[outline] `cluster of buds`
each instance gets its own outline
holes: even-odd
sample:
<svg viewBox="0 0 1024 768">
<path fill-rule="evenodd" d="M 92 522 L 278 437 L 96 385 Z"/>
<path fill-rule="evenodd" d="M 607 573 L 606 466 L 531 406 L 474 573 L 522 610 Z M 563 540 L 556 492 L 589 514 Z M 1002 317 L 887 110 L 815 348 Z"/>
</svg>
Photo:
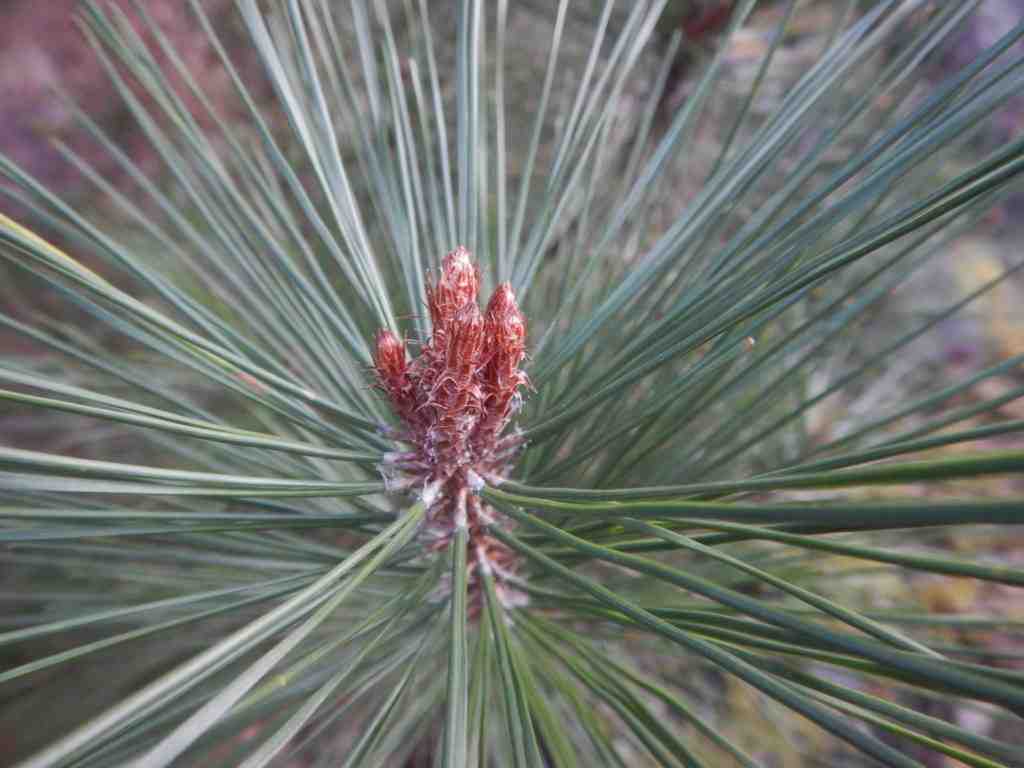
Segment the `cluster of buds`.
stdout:
<svg viewBox="0 0 1024 768">
<path fill-rule="evenodd" d="M 428 513 L 423 535 L 427 547 L 435 552 L 447 548 L 459 528 L 467 529 L 469 546 L 467 553 L 470 611 L 477 612 L 480 606 L 480 578 L 485 572 L 493 575 L 499 596 L 511 605 L 525 598 L 514 587 L 515 554 L 488 533 L 488 526 L 495 524 L 496 514 L 477 494 L 486 482 L 497 484 L 507 472 L 522 442 L 516 435 L 501 436 L 520 403 L 519 389 L 528 383 L 519 367 L 525 355 L 525 323 L 509 283 L 499 285 L 482 313 L 478 305 L 479 275 L 467 249 L 460 247 L 445 257 L 438 283 L 426 287 L 432 331 L 417 357 L 409 359 L 405 343 L 388 330 L 378 331 L 374 361 L 376 375 L 402 425 L 393 434 L 410 449 L 386 455 L 383 470 L 390 487 L 419 493 Z"/>
</svg>

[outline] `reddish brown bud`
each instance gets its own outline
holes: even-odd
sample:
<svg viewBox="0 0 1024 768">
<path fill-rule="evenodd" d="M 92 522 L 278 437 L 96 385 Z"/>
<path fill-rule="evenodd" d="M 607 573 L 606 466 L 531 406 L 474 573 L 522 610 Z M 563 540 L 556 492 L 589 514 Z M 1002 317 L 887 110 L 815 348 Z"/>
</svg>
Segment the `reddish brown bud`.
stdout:
<svg viewBox="0 0 1024 768">
<path fill-rule="evenodd" d="M 522 344 L 525 340 L 526 330 L 524 318 L 518 307 L 513 290 L 509 282 L 504 282 L 497 287 L 488 304 L 486 314 L 489 322 L 494 324 L 496 332 L 501 334 L 497 339 L 504 343 L 515 343 Z"/>
<path fill-rule="evenodd" d="M 487 311 L 488 330 L 496 349 L 506 353 L 513 353 L 517 355 L 516 364 L 520 363 L 525 347 L 526 329 L 525 320 L 519 309 L 510 284 L 506 282 L 499 285 L 488 304 Z"/>
<path fill-rule="evenodd" d="M 380 330 L 377 335 L 374 364 L 380 385 L 387 393 L 398 415 L 408 423 L 415 419 L 416 400 L 408 369 L 404 342 L 400 340 L 389 330 Z"/>
<path fill-rule="evenodd" d="M 436 286 L 427 286 L 428 307 L 435 333 L 443 333 L 447 325 L 462 308 L 470 304 L 475 306 L 479 287 L 479 273 L 472 263 L 469 251 L 461 246 L 444 257 L 441 276 Z"/>
<path fill-rule="evenodd" d="M 443 288 L 450 291 L 456 307 L 460 308 L 466 304 L 476 302 L 479 286 L 479 272 L 473 264 L 469 251 L 465 248 L 460 246 L 444 257 L 442 277 L 439 283 L 439 290 Z"/>
<path fill-rule="evenodd" d="M 390 330 L 383 329 L 378 331 L 376 339 L 376 348 L 374 356 L 374 363 L 378 373 L 382 380 L 390 380 L 404 375 L 406 371 L 406 360 L 404 343 L 397 338 Z"/>
<path fill-rule="evenodd" d="M 484 372 L 485 383 L 494 397 L 494 406 L 499 410 L 494 415 L 496 419 L 504 419 L 507 415 L 505 407 L 518 387 L 525 382 L 525 376 L 519 372 L 519 366 L 525 354 L 526 327 L 524 318 L 517 305 L 513 291 L 508 283 L 503 283 L 497 288 L 488 305 L 487 312 L 487 333 L 489 344 L 490 358 Z"/>
</svg>

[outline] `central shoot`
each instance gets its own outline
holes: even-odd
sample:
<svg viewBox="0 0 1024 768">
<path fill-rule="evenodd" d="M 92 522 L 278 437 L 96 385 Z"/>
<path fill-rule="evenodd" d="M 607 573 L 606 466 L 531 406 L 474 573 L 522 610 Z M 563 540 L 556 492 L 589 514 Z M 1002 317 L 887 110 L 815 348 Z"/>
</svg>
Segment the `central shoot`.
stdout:
<svg viewBox="0 0 1024 768">
<path fill-rule="evenodd" d="M 525 354 L 526 325 L 509 283 L 499 284 L 482 313 L 478 304 L 479 274 L 467 249 L 460 247 L 445 256 L 437 285 L 427 284 L 426 291 L 432 331 L 416 358 L 409 358 L 405 343 L 388 330 L 378 331 L 374 361 L 377 378 L 401 424 L 392 436 L 410 449 L 386 455 L 382 470 L 391 489 L 418 493 L 426 509 L 426 524 L 422 535 L 425 546 L 432 551 L 447 549 L 459 528 L 467 529 L 468 605 L 471 614 L 479 613 L 482 573 L 492 574 L 498 596 L 507 604 L 519 603 L 526 597 L 513 586 L 516 555 L 488 533 L 488 526 L 495 523 L 496 513 L 477 495 L 485 483 L 497 484 L 506 476 L 522 441 L 515 435 L 503 435 L 520 403 L 519 389 L 527 384 L 527 376 L 519 369 Z"/>
</svg>

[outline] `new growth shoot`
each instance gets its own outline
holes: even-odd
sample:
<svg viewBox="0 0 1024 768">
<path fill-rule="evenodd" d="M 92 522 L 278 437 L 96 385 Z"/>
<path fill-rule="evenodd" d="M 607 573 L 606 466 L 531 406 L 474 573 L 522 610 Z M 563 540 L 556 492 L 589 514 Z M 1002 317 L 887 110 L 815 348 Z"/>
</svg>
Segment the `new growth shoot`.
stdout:
<svg viewBox="0 0 1024 768">
<path fill-rule="evenodd" d="M 417 491 L 428 511 L 423 540 L 430 551 L 446 550 L 459 528 L 467 529 L 469 609 L 474 614 L 479 611 L 482 573 L 491 573 L 499 596 L 507 603 L 519 603 L 526 598 L 510 585 L 517 555 L 488 534 L 488 526 L 496 521 L 498 514 L 477 495 L 485 483 L 498 484 L 507 474 L 522 442 L 516 435 L 502 436 L 521 402 L 520 388 L 527 384 L 527 376 L 519 369 L 525 354 L 526 324 L 509 283 L 498 285 L 482 313 L 478 305 L 479 275 L 468 250 L 460 246 L 445 257 L 437 285 L 428 284 L 426 292 L 432 332 L 416 358 L 409 357 L 406 342 L 388 330 L 378 331 L 374 361 L 377 378 L 401 424 L 393 436 L 410 448 L 387 455 L 382 469 L 391 489 Z"/>
</svg>

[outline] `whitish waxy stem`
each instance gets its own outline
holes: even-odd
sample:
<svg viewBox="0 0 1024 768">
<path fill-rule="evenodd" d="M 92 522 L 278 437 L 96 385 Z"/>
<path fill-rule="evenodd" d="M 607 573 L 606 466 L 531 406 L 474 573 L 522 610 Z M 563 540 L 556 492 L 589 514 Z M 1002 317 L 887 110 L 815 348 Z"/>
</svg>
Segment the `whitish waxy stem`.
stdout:
<svg viewBox="0 0 1024 768">
<path fill-rule="evenodd" d="M 492 573 L 499 583 L 497 592 L 507 604 L 521 604 L 525 597 L 512 586 L 518 556 L 486 532 L 500 517 L 477 495 L 485 482 L 500 482 L 508 473 L 520 442 L 515 436 L 501 437 L 520 403 L 520 390 L 528 381 L 520 366 L 525 354 L 526 324 L 509 283 L 499 285 L 482 313 L 478 305 L 479 274 L 467 249 L 460 247 L 446 255 L 438 282 L 425 286 L 432 334 L 415 359 L 409 359 L 405 343 L 388 330 L 378 331 L 374 361 L 376 376 L 403 425 L 394 433 L 413 449 L 388 453 L 381 469 L 392 490 L 417 489 L 428 513 L 422 541 L 432 552 L 448 548 L 458 528 L 467 528 L 468 608 L 472 616 L 479 612 L 481 596 L 480 573 Z"/>
</svg>

